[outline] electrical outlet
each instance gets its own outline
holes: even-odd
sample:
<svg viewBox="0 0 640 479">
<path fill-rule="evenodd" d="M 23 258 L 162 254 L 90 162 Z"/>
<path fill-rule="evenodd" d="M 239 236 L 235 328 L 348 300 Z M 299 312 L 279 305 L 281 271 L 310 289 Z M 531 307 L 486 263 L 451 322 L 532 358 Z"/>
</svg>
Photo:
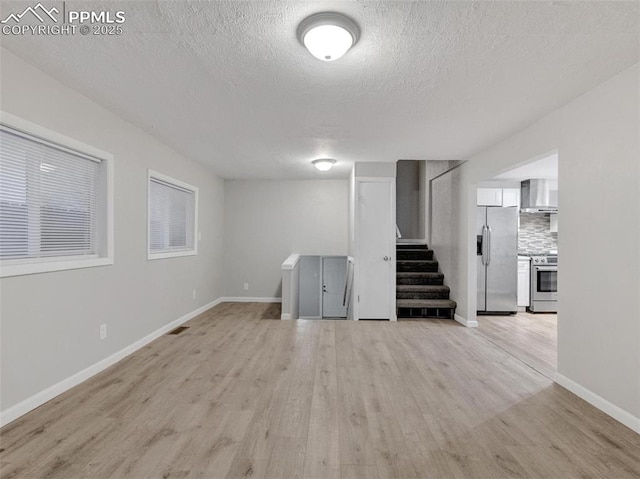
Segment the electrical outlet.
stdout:
<svg viewBox="0 0 640 479">
<path fill-rule="evenodd" d="M 195 299 L 196 299 L 196 292 L 195 288 L 192 292 L 192 298 Z"/>
<path fill-rule="evenodd" d="M 100 336 L 100 340 L 104 340 L 107 336 L 107 326 L 106 324 L 102 324 L 101 326 L 100 324 L 100 330 L 99 334 Z"/>
<path fill-rule="evenodd" d="M 248 291 L 249 289 L 249 283 L 244 283 L 243 287 L 244 291 Z"/>
</svg>

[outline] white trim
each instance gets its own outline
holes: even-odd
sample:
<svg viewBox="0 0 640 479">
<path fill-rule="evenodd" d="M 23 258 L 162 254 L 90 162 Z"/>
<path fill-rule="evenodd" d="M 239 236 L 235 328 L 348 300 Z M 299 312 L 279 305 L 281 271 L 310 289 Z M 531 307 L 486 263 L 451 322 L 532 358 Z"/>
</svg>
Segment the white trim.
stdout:
<svg viewBox="0 0 640 479">
<path fill-rule="evenodd" d="M 556 373 L 553 381 L 589 403 L 640 435 L 640 418 L 633 415 L 581 385 L 573 381 L 560 373 Z"/>
<path fill-rule="evenodd" d="M 281 320 L 292 320 L 291 314 L 289 313 L 285 313 L 281 314 Z"/>
<path fill-rule="evenodd" d="M 468 320 L 465 318 L 457 314 L 454 314 L 454 319 L 461 324 L 466 327 L 473 328 L 477 328 L 478 324 L 477 320 Z"/>
<path fill-rule="evenodd" d="M 300 255 L 296 253 L 295 253 L 293 254 L 292 254 L 282 263 L 281 268 L 283 270 L 293 270 L 294 268 L 298 263 L 300 259 Z"/>
<path fill-rule="evenodd" d="M 147 182 L 147 260 L 153 260 L 187 256 L 195 256 L 198 252 L 198 244 L 199 240 L 198 233 L 199 219 L 198 215 L 199 201 L 199 188 L 187 183 L 151 169 L 148 169 Z M 194 216 L 193 247 L 174 251 L 151 252 L 150 246 L 151 236 L 151 227 L 150 223 L 151 213 L 151 182 L 152 178 L 160 181 L 168 186 L 174 186 L 194 194 Z"/>
<path fill-rule="evenodd" d="M 186 250 L 170 251 L 158 253 L 152 253 L 148 252 L 147 256 L 147 260 L 153 260 L 169 258 L 177 257 L 190 256 L 196 256 L 198 252 L 194 249 L 190 249 Z"/>
<path fill-rule="evenodd" d="M 44 127 L 40 125 L 23 119 L 3 111 L 0 111 L 0 122 L 9 127 L 39 138 L 52 143 L 59 148 L 61 147 L 69 149 L 75 154 L 80 153 L 94 158 L 92 159 L 105 160 L 109 161 L 113 159 L 113 155 L 97 148 Z"/>
<path fill-rule="evenodd" d="M 45 262 L 34 262 L 19 264 L 4 265 L 0 267 L 0 277 L 7 277 L 40 273 L 95 267 L 112 265 L 114 264 L 113 257 L 107 257 L 103 258 L 82 259 L 68 260 L 57 260 Z"/>
<path fill-rule="evenodd" d="M 222 297 L 219 302 L 247 302 L 268 303 L 281 303 L 283 299 L 275 297 Z"/>
<path fill-rule="evenodd" d="M 11 260 L 0 267 L 0 277 L 6 277 L 77 269 L 113 265 L 114 263 L 114 156 L 109 153 L 37 124 L 0 110 L 0 124 L 50 146 L 76 155 L 92 161 L 98 161 L 104 165 L 104 179 L 106 187 L 105 205 L 100 205 L 105 208 L 105 218 L 104 229 L 99 227 L 98 233 L 101 239 L 106 241 L 106 245 L 101 245 L 99 254 L 90 258 L 83 258 L 78 256 L 29 258 L 22 262 L 18 260 Z"/>
<path fill-rule="evenodd" d="M 73 375 L 24 400 L 4 411 L 0 411 L 0 428 L 32 410 L 106 369 L 168 332 L 222 302 L 221 297 L 167 324 L 119 351 Z"/>
</svg>

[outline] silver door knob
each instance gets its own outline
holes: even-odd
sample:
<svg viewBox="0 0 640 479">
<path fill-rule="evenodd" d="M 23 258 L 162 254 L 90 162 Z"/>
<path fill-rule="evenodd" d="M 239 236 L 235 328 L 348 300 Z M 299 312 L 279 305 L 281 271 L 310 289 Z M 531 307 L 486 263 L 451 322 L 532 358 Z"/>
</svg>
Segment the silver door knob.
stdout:
<svg viewBox="0 0 640 479">
<path fill-rule="evenodd" d="M 389 261 L 392 259 L 388 256 L 384 256 L 384 261 Z"/>
</svg>

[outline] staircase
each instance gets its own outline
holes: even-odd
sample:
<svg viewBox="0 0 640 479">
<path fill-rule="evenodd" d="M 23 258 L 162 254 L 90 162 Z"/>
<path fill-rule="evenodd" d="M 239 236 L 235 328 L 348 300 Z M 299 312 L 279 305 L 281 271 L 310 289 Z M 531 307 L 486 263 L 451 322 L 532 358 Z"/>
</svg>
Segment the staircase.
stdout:
<svg viewBox="0 0 640 479">
<path fill-rule="evenodd" d="M 398 244 L 396 255 L 397 284 L 396 289 L 396 305 L 398 318 L 436 318 L 453 319 L 457 303 L 449 299 L 449 287 L 443 285 L 444 275 L 438 272 L 438 262 L 433 259 L 433 251 L 429 249 L 426 244 Z"/>
</svg>

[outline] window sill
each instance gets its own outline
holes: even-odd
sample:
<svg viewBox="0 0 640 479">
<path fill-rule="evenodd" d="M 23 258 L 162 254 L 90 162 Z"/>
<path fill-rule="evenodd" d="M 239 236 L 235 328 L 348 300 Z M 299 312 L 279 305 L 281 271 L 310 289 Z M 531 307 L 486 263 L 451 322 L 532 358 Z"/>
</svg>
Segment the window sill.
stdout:
<svg viewBox="0 0 640 479">
<path fill-rule="evenodd" d="M 170 252 L 152 253 L 148 252 L 147 256 L 147 260 L 165 259 L 167 258 L 189 256 L 193 256 L 197 255 L 197 250 L 193 250 L 171 251 Z"/>
<path fill-rule="evenodd" d="M 59 260 L 44 262 L 37 262 L 18 264 L 0 265 L 0 277 L 8 277 L 25 275 L 77 269 L 114 265 L 113 258 L 102 258 L 64 260 Z"/>
</svg>

